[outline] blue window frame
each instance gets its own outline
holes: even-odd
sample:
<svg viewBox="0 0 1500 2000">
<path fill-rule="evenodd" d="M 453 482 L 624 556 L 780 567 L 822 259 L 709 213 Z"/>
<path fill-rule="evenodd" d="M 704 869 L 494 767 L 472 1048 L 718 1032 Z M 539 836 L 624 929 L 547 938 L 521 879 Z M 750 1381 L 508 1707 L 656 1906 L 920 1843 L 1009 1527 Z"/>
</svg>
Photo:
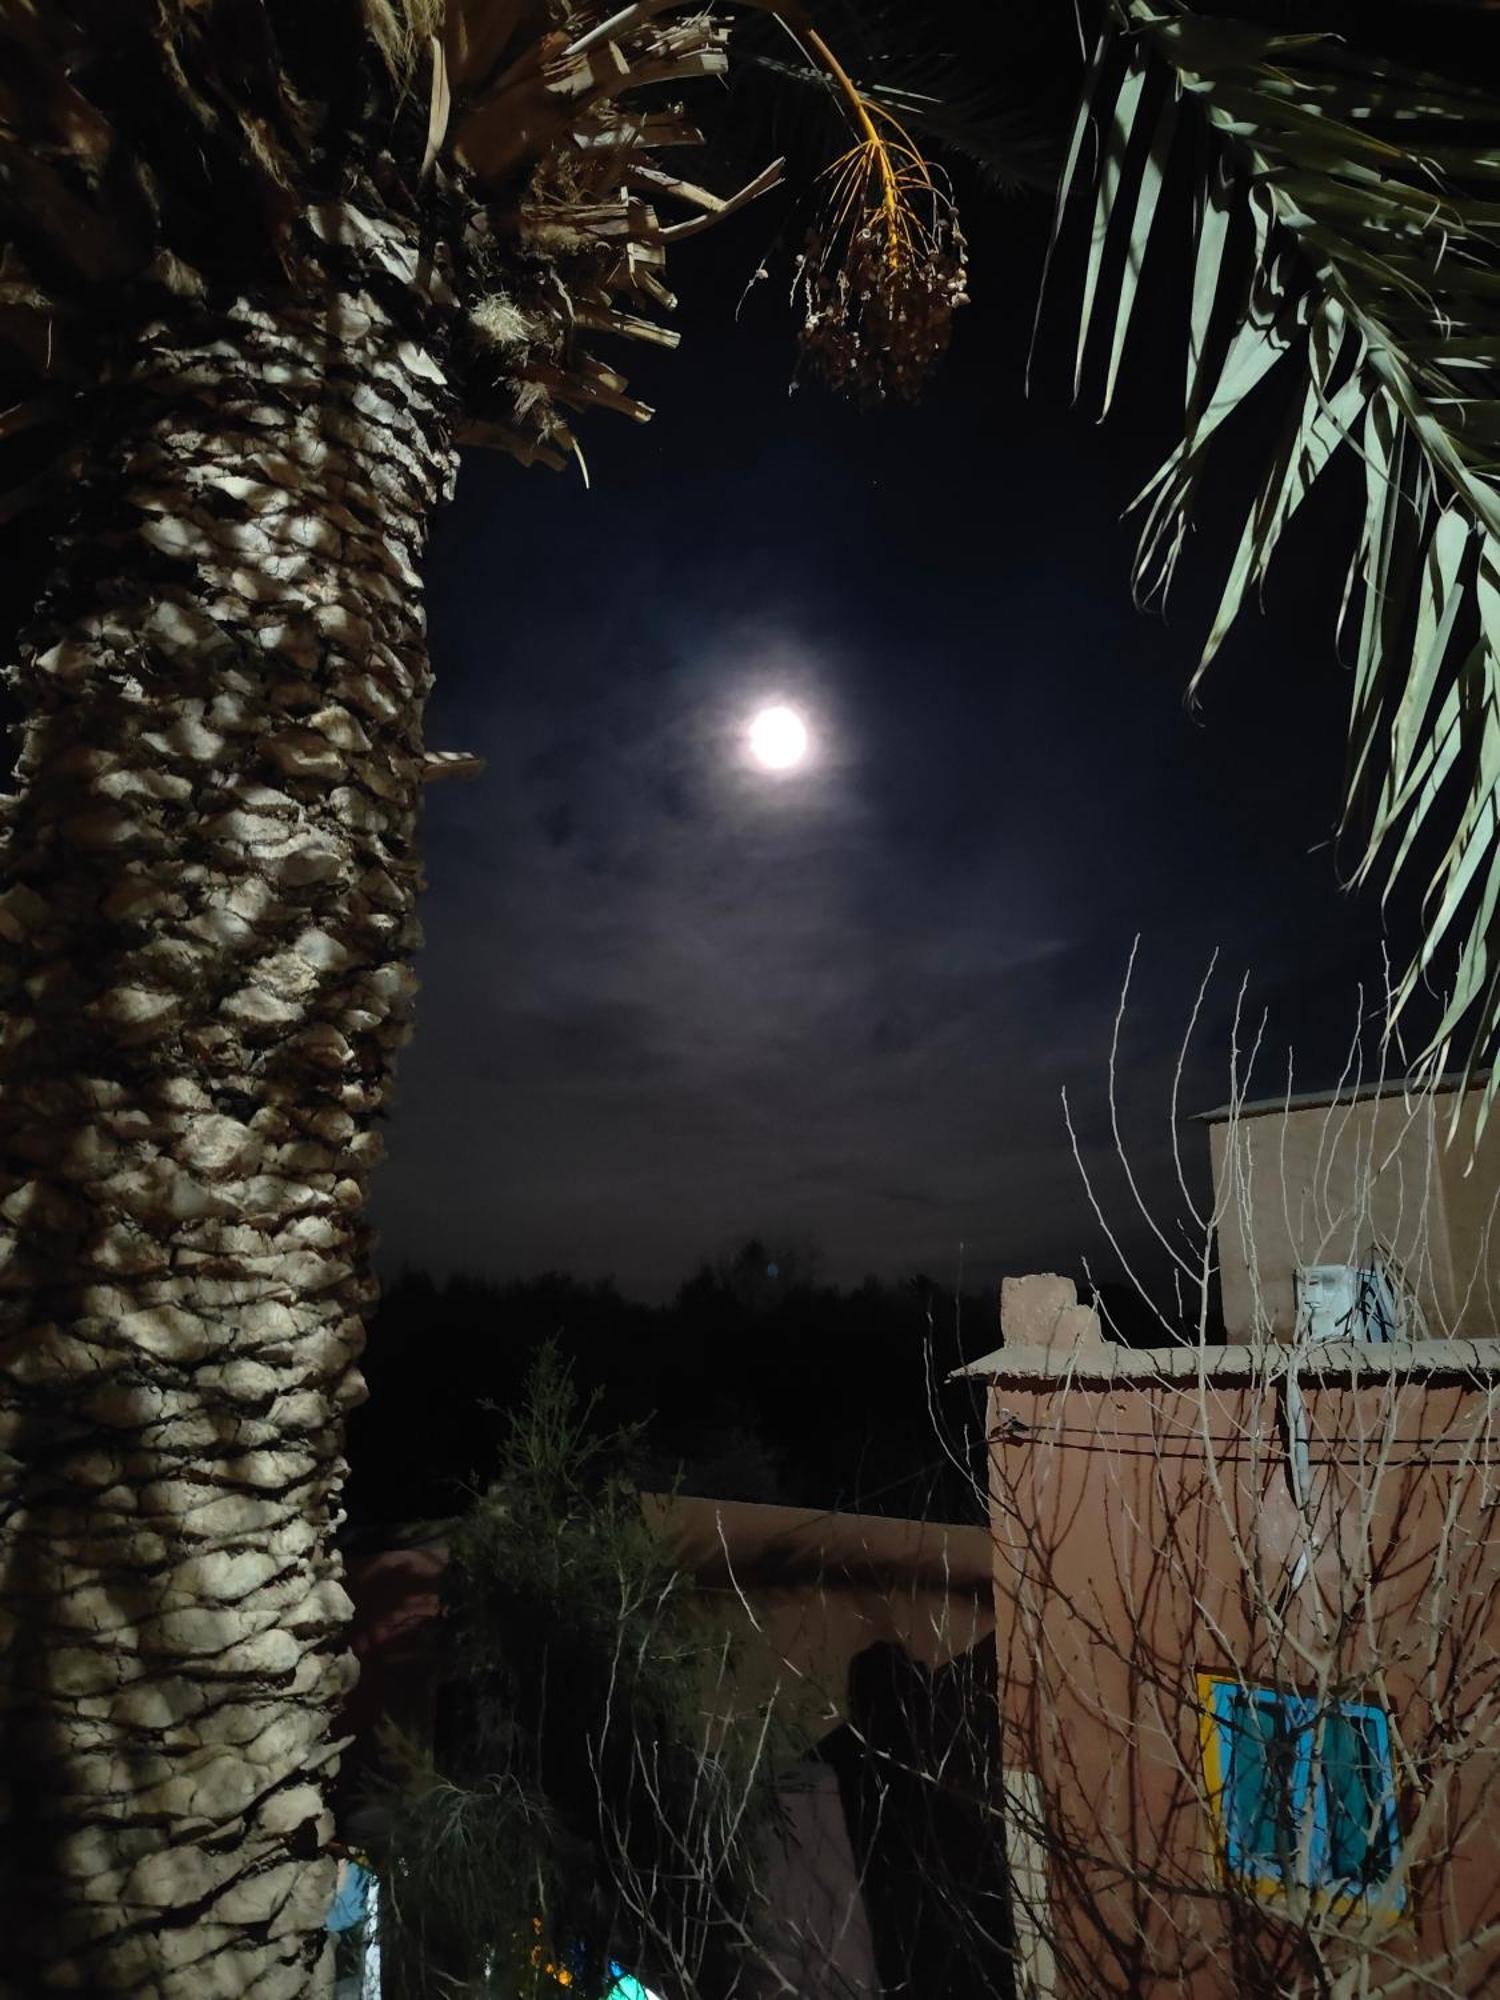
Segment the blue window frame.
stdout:
<svg viewBox="0 0 1500 2000">
<path fill-rule="evenodd" d="M 1205 1774 L 1225 1865 L 1230 1873 L 1260 1894 L 1273 1896 L 1293 1885 L 1324 1893 L 1331 1901 L 1369 1901 L 1382 1891 L 1391 1915 L 1399 1914 L 1407 1901 L 1404 1881 L 1385 1889 L 1401 1858 L 1389 1719 L 1380 1707 L 1356 1702 L 1323 1703 L 1288 1692 L 1205 1675 L 1199 1677 Z"/>
</svg>

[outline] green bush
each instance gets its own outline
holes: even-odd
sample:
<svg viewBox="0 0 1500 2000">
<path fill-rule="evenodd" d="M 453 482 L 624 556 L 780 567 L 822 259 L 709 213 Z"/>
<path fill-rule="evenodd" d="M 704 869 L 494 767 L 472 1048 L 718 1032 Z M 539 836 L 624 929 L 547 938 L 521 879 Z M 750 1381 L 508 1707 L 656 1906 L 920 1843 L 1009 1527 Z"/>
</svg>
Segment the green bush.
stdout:
<svg viewBox="0 0 1500 2000">
<path fill-rule="evenodd" d="M 384 1741 L 390 1830 L 381 1863 L 387 1889 L 382 1939 L 387 1985 L 395 1993 L 556 1997 L 561 1982 L 580 2000 L 605 2000 L 616 1960 L 679 2000 L 726 2000 L 738 1987 L 756 1894 L 756 1866 L 775 1818 L 773 1717 L 734 1704 L 735 1641 L 720 1611 L 675 1565 L 660 1522 L 645 1510 L 634 1474 L 637 1433 L 597 1434 L 554 1347 L 542 1350 L 504 1438 L 498 1476 L 454 1527 L 444 1590 L 444 1663 L 430 1745 L 388 1729 Z"/>
</svg>

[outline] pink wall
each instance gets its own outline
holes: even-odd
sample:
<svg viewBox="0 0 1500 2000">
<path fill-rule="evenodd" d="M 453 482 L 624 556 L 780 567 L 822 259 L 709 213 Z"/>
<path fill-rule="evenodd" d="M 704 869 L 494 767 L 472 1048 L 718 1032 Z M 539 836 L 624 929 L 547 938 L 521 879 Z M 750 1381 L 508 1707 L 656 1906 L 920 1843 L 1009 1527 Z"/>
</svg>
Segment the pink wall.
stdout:
<svg viewBox="0 0 1500 2000">
<path fill-rule="evenodd" d="M 1208 1996 L 1286 1991 L 1311 1969 L 1297 1941 L 1315 1932 L 1334 1966 L 1362 1953 L 1383 1982 L 1400 1966 L 1439 1965 L 1444 1993 L 1500 1991 L 1500 1737 L 1489 1707 L 1500 1700 L 1500 1452 L 1492 1381 L 1480 1370 L 1439 1368 L 1430 1343 L 1426 1374 L 1370 1381 L 1337 1369 L 1302 1385 L 1311 1497 L 1300 1511 L 1289 1488 L 1284 1384 L 1256 1376 L 1246 1350 L 1217 1350 L 1229 1362 L 1218 1376 L 1175 1375 L 1153 1380 L 1153 1355 L 1000 1350 L 988 1363 L 995 1581 L 1006 1772 L 1026 1777 L 1042 1824 L 1012 1829 L 1013 1862 L 1033 1834 L 1044 1849 L 1047 1909 L 1039 1912 L 1032 1960 L 1038 1993 Z M 1397 1736 L 1401 1825 L 1410 1869 L 1405 1912 L 1296 1912 L 1224 1892 L 1200 1741 L 1199 1672 L 1385 1707 Z M 1311 1572 L 1294 1591 L 1286 1586 L 1304 1546 Z"/>
</svg>

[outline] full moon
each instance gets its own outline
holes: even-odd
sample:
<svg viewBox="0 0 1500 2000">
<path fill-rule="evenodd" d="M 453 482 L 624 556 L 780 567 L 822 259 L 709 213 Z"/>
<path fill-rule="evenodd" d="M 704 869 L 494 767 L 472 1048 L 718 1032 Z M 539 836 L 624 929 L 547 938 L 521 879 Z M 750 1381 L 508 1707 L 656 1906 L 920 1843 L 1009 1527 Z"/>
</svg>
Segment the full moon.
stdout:
<svg viewBox="0 0 1500 2000">
<path fill-rule="evenodd" d="M 770 770 L 788 770 L 801 763 L 807 754 L 809 741 L 806 725 L 796 711 L 786 706 L 773 706 L 760 711 L 750 723 L 748 734 L 751 753 L 760 766 Z"/>
</svg>

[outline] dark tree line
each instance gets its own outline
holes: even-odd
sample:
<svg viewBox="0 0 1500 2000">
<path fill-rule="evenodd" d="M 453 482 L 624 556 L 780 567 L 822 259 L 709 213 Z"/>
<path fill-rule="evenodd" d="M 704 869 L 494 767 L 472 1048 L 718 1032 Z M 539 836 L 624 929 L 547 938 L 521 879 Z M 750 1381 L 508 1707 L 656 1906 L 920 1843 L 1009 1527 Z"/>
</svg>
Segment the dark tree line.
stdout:
<svg viewBox="0 0 1500 2000">
<path fill-rule="evenodd" d="M 352 1419 L 350 1514 L 356 1524 L 439 1518 L 454 1511 L 465 1485 L 482 1482 L 494 1465 L 503 1412 L 514 1408 L 538 1347 L 550 1338 L 597 1401 L 597 1421 L 608 1427 L 641 1425 L 646 1482 L 724 1498 L 933 1515 L 973 1512 L 965 1480 L 947 1460 L 929 1410 L 929 1394 L 952 1368 L 996 1345 L 994 1301 L 975 1294 L 956 1297 L 922 1275 L 894 1285 L 870 1278 L 847 1290 L 818 1280 L 813 1259 L 751 1242 L 730 1258 L 705 1264 L 662 1306 L 632 1302 L 610 1282 L 584 1282 L 556 1272 L 509 1283 L 408 1272 L 389 1286 L 372 1325 L 364 1365 L 371 1397 Z M 973 1401 L 964 1391 L 937 1391 L 949 1420 L 958 1421 Z"/>
<path fill-rule="evenodd" d="M 847 1289 L 820 1280 L 815 1252 L 775 1248 L 753 1238 L 731 1256 L 704 1262 L 667 1303 L 653 1306 L 629 1299 L 610 1281 L 581 1281 L 558 1271 L 506 1282 L 408 1271 L 387 1287 L 371 1326 L 363 1367 L 370 1394 L 351 1419 L 349 1512 L 355 1527 L 445 1518 L 493 1472 L 505 1416 L 515 1410 L 541 1343 L 554 1340 L 605 1430 L 639 1426 L 643 1483 L 712 1497 L 947 1519 L 973 1516 L 978 1393 L 945 1379 L 954 1368 L 993 1349 L 1000 1340 L 995 1296 L 988 1292 L 957 1292 L 920 1273 L 894 1283 L 870 1277 Z M 1160 1322 L 1122 1287 L 1104 1287 L 1102 1298 L 1114 1336 L 1137 1345 L 1161 1340 Z"/>
</svg>

